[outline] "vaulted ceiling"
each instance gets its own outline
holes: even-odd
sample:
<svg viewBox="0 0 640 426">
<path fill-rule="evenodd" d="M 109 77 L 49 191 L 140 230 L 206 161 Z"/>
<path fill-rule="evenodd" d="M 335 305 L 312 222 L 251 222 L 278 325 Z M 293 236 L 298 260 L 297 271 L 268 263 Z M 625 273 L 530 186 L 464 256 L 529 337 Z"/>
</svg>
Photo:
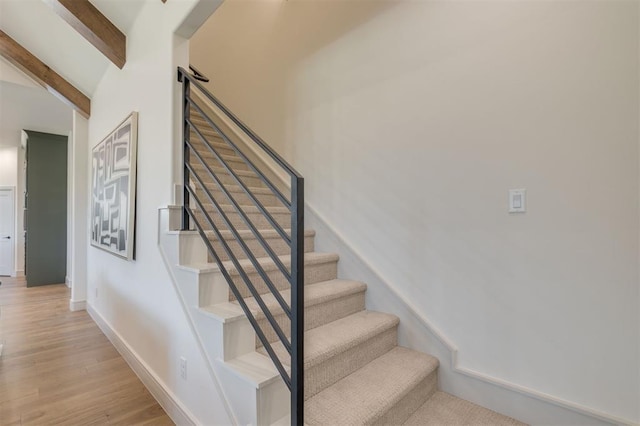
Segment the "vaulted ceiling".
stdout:
<svg viewBox="0 0 640 426">
<path fill-rule="evenodd" d="M 0 0 L 0 29 L 46 64 L 90 98 L 107 68 L 115 65 L 65 21 L 55 13 L 46 0 Z M 91 3 L 117 27 L 125 34 L 129 31 L 145 0 L 91 0 Z"/>
<path fill-rule="evenodd" d="M 0 30 L 5 33 L 85 95 L 90 98 L 107 68 L 117 66 L 56 13 L 52 7 L 50 0 L 0 0 Z M 15 140 L 20 129 L 24 128 L 65 134 L 71 128 L 71 109 L 52 95 L 26 75 L 3 59 L 0 59 L 0 144 L 5 143 L 7 139 Z M 92 4 L 125 35 L 129 31 L 142 7 L 145 0 L 90 0 Z"/>
</svg>

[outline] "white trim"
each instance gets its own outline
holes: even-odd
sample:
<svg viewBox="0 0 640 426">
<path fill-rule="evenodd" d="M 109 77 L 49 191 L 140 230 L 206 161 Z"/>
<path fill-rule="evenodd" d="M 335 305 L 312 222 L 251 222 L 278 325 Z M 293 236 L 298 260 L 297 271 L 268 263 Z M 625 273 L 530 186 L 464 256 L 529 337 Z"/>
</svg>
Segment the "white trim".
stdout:
<svg viewBox="0 0 640 426">
<path fill-rule="evenodd" d="M 24 277 L 25 275 L 25 274 L 24 270 L 16 270 L 15 276 L 18 277 Z"/>
<path fill-rule="evenodd" d="M 460 364 L 458 357 L 458 347 L 414 305 L 395 288 L 383 275 L 379 270 L 365 259 L 347 242 L 345 237 L 332 226 L 324 216 L 306 202 L 305 206 L 326 228 L 331 230 L 338 241 L 360 261 L 363 266 L 367 269 L 405 306 L 406 310 L 434 336 L 450 353 L 452 371 L 480 381 L 488 383 L 519 394 L 561 407 L 592 418 L 620 425 L 638 426 L 639 424 L 612 414 L 592 409 L 586 406 L 570 401 L 524 386 L 468 368 Z"/>
<path fill-rule="evenodd" d="M 70 298 L 69 305 L 69 310 L 72 311 L 76 311 L 87 310 L 87 301 L 85 300 L 79 300 L 75 301 L 71 299 Z"/>
<path fill-rule="evenodd" d="M 195 417 L 176 397 L 148 366 L 144 361 L 126 342 L 118 332 L 114 330 L 111 326 L 94 308 L 91 304 L 87 303 L 87 311 L 94 321 L 146 387 L 162 407 L 174 423 L 178 425 L 197 425 Z"/>
<path fill-rule="evenodd" d="M 72 286 L 71 280 L 70 280 L 68 276 L 66 276 L 65 279 L 65 283 L 68 288 L 71 288 Z"/>
</svg>

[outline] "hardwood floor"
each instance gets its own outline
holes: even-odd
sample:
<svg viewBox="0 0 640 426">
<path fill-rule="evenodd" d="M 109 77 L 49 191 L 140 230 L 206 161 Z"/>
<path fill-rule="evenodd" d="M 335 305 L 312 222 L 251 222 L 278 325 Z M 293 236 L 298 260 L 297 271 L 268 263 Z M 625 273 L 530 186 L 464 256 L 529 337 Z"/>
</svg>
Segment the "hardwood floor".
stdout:
<svg viewBox="0 0 640 426">
<path fill-rule="evenodd" d="M 63 284 L 31 288 L 27 289 L 24 279 L 0 277 L 0 342 L 3 346 L 0 362 L 0 425 L 173 425 L 170 419 L 85 311 L 69 312 L 69 289 Z"/>
</svg>

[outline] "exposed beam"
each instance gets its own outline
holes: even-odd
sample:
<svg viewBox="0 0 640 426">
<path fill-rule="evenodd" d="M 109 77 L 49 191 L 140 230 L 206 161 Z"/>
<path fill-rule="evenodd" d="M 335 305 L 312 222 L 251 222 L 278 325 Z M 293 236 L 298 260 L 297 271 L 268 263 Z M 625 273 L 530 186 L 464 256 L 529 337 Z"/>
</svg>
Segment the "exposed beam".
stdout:
<svg viewBox="0 0 640 426">
<path fill-rule="evenodd" d="M 0 31 L 0 54 L 12 64 L 28 75 L 65 103 L 77 110 L 87 119 L 90 115 L 90 99 L 40 60 L 23 47 L 1 30 Z"/>
<path fill-rule="evenodd" d="M 126 61 L 126 36 L 94 6 L 87 0 L 46 0 L 55 12 L 117 66 L 122 69 Z"/>
</svg>

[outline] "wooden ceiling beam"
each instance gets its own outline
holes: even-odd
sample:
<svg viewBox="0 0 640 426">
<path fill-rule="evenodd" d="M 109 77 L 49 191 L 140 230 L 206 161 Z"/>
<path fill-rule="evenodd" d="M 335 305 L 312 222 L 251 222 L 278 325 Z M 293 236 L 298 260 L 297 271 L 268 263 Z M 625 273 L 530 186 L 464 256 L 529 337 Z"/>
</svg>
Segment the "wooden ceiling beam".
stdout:
<svg viewBox="0 0 640 426">
<path fill-rule="evenodd" d="M 80 91 L 36 57 L 1 30 L 0 31 L 0 55 L 22 71 L 28 75 L 65 103 L 74 108 L 86 118 L 90 117 L 90 99 Z"/>
<path fill-rule="evenodd" d="M 126 62 L 126 36 L 94 6 L 87 0 L 47 0 L 47 2 L 58 16 L 64 20 L 117 66 L 122 69 Z"/>
</svg>

